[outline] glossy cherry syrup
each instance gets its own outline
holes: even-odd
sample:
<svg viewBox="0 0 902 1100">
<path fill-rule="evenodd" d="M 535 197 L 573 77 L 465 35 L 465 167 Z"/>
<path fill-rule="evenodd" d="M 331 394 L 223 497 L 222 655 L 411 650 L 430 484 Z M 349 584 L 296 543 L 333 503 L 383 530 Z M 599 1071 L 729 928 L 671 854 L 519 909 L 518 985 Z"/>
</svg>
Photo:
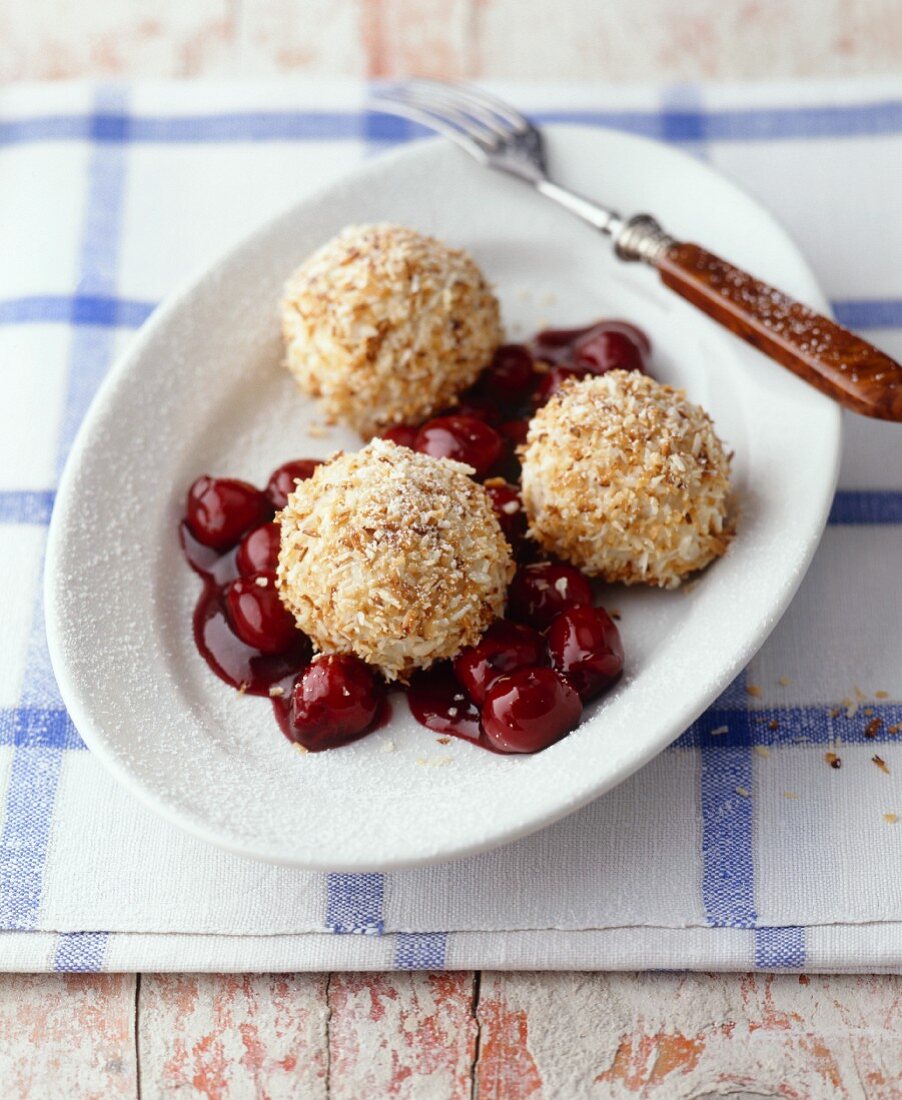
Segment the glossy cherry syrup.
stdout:
<svg viewBox="0 0 902 1100">
<path fill-rule="evenodd" d="M 601 608 L 593 608 L 590 581 L 574 567 L 553 561 L 535 562 L 536 545 L 526 537 L 526 518 L 520 503 L 518 446 L 525 442 L 530 416 L 569 379 L 617 368 L 645 370 L 651 349 L 647 336 L 628 322 L 607 321 L 583 328 L 540 332 L 529 345 L 503 345 L 476 383 L 452 410 L 422 425 L 399 425 L 384 432 L 385 438 L 438 457 L 456 458 L 474 467 L 485 486 L 504 533 L 521 564 L 509 593 L 508 618 L 496 621 L 478 644 L 456 658 L 414 675 L 406 689 L 414 719 L 437 734 L 458 737 L 497 753 L 537 752 L 565 736 L 580 720 L 583 702 L 610 688 L 620 674 L 624 654 L 616 626 Z M 190 488 L 179 536 L 188 562 L 203 581 L 193 618 L 196 647 L 216 675 L 243 693 L 270 697 L 277 721 L 285 736 L 313 752 L 354 741 L 385 723 L 392 714 L 385 686 L 375 672 L 351 655 L 328 656 L 311 663 L 312 647 L 281 604 L 274 584 L 280 540 L 273 513 L 284 507 L 297 482 L 312 476 L 320 460 L 302 459 L 288 462 L 273 472 L 264 491 L 237 480 L 200 477 Z"/>
<path fill-rule="evenodd" d="M 269 696 L 272 688 L 280 688 L 284 691 L 298 671 L 306 666 L 313 652 L 309 640 L 298 630 L 291 645 L 280 653 L 265 653 L 245 643 L 233 630 L 227 610 L 226 593 L 229 585 L 240 577 L 233 550 L 220 554 L 196 541 L 187 523 L 183 522 L 179 530 L 181 544 L 189 564 L 204 582 L 194 611 L 193 620 L 194 639 L 199 652 L 216 675 L 241 692 L 253 695 Z"/>
</svg>

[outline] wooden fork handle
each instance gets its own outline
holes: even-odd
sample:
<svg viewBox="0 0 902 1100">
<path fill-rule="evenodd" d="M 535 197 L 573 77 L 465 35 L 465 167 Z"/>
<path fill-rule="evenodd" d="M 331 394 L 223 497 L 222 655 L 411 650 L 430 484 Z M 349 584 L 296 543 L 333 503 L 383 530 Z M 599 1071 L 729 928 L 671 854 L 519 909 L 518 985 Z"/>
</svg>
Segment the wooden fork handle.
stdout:
<svg viewBox="0 0 902 1100">
<path fill-rule="evenodd" d="M 629 219 L 615 236 L 615 249 L 621 260 L 641 260 L 657 268 L 663 283 L 721 324 L 846 407 L 864 415 L 892 421 L 902 421 L 902 367 L 891 358 L 851 332 L 694 243 L 676 241 L 648 214 L 638 214 Z"/>
<path fill-rule="evenodd" d="M 865 415 L 887 420 L 902 421 L 902 367 L 878 349 L 846 329 L 695 244 L 676 241 L 668 246 L 656 261 L 662 282 L 721 324 L 846 407 Z"/>
</svg>

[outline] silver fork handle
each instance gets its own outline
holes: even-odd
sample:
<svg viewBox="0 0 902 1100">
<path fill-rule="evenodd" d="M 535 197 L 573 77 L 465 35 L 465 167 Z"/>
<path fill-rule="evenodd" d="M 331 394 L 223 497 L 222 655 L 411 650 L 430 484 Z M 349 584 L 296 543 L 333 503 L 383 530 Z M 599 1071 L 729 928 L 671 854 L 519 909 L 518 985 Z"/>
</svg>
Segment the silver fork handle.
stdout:
<svg viewBox="0 0 902 1100">
<path fill-rule="evenodd" d="M 665 232 L 658 222 L 648 214 L 639 214 L 626 219 L 616 212 L 563 187 L 543 176 L 531 181 L 538 191 L 612 239 L 617 256 L 624 261 L 642 261 L 655 266 L 669 247 L 676 243 L 675 239 Z"/>
</svg>

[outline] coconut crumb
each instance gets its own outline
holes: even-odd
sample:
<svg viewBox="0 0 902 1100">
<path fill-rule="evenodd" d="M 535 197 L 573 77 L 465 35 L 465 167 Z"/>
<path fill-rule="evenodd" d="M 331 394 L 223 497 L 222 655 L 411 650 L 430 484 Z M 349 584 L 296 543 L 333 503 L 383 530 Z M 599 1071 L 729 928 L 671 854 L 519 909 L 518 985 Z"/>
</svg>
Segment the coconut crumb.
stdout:
<svg viewBox="0 0 902 1100">
<path fill-rule="evenodd" d="M 781 675 L 778 680 L 780 685 L 785 687 L 791 685 L 792 681 L 788 676 Z"/>
<path fill-rule="evenodd" d="M 754 747 L 754 751 L 759 757 L 766 758 L 770 756 L 770 750 L 766 746 L 758 745 Z"/>
<path fill-rule="evenodd" d="M 279 698 L 285 696 L 285 689 L 280 685 L 271 685 L 268 691 L 269 697 L 274 698 Z"/>
<path fill-rule="evenodd" d="M 788 799 L 792 800 L 796 800 L 799 796 L 796 792 L 787 790 L 788 791 L 783 791 L 783 796 Z"/>
<path fill-rule="evenodd" d="M 347 422 L 367 438 L 395 424 L 420 422 L 432 413 L 455 402 L 459 393 L 474 381 L 502 340 L 499 304 L 485 277 L 469 255 L 403 226 L 382 224 L 348 227 L 311 256 L 287 281 L 282 304 L 282 326 L 286 349 L 286 365 L 302 390 L 321 399 L 326 418 Z"/>
<path fill-rule="evenodd" d="M 607 581 L 672 588 L 725 552 L 734 532 L 727 518 L 730 461 L 708 415 L 680 392 L 637 372 L 616 371 L 568 383 L 532 419 L 522 455 L 522 496 L 532 538 L 548 551 Z"/>
<path fill-rule="evenodd" d="M 281 541 L 277 580 L 280 597 L 320 653 L 352 653 L 381 670 L 388 680 L 402 679 L 477 642 L 492 621 L 501 615 L 515 565 L 486 491 L 470 477 L 470 467 L 424 455 L 379 438 L 355 454 L 339 454 L 317 468 L 312 477 L 298 484 L 280 515 Z"/>
<path fill-rule="evenodd" d="M 724 725 L 713 729 L 710 732 L 710 736 L 719 736 L 727 734 L 729 730 L 728 726 Z"/>
<path fill-rule="evenodd" d="M 883 820 L 889 824 L 894 824 L 898 822 L 899 818 L 897 814 L 893 812 L 887 812 L 883 814 Z"/>
<path fill-rule="evenodd" d="M 735 787 L 735 792 L 743 798 L 747 798 L 751 795 L 748 789 L 742 786 Z"/>
</svg>

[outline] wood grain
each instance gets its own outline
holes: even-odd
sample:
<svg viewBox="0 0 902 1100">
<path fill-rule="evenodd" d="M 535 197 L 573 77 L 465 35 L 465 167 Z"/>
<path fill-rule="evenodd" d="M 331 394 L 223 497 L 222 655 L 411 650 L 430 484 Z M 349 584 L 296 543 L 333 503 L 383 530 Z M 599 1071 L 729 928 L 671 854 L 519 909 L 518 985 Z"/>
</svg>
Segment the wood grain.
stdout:
<svg viewBox="0 0 902 1100">
<path fill-rule="evenodd" d="M 291 73 L 396 77 L 406 75 L 656 81 L 868 74 L 897 71 L 902 57 L 902 27 L 897 0 L 744 0 L 730 4 L 719 0 L 569 0 L 362 0 L 195 0 L 190 5 L 178 0 L 96 0 L 75 5 L 67 0 L 44 0 L 40 3 L 0 0 L 0 81 L 87 76 L 237 76 Z"/>
<path fill-rule="evenodd" d="M 701 1100 L 708 1097 L 779 1097 L 789 1100 L 896 1100 L 902 1093 L 902 977 L 678 974 L 524 973 L 442 974 L 393 973 L 348 975 L 246 975 L 142 976 L 138 990 L 134 976 L 7 976 L 0 979 L 0 1081 L 4 1100 L 48 1096 L 134 1098 L 140 1097 L 195 1096 L 216 1100 L 241 1100 L 248 1096 L 358 1099 L 381 1096 L 430 1100 L 543 1100 L 566 1096 L 568 1100 Z"/>
<path fill-rule="evenodd" d="M 481 1051 L 477 1068 L 478 1096 L 512 1100 L 545 1097 L 683 1100 L 751 1094 L 757 1097 L 888 1100 L 902 1094 L 902 978 L 677 974 L 485 974 L 480 1001 Z"/>
<path fill-rule="evenodd" d="M 476 1053 L 477 1026 L 473 1014 L 474 976 L 470 973 L 333 974 L 329 989 L 330 1096 L 336 1100 L 358 1100 L 362 1097 L 415 1097 L 419 1100 L 467 1100 L 471 1095 L 471 1075 Z"/>
<path fill-rule="evenodd" d="M 137 1069 L 135 1039 L 135 975 L 13 975 L 0 975 L 0 1094 L 6 1100 L 26 1100 L 43 1097 L 92 1098 L 99 1100 L 118 1100 L 137 1096 Z"/>
<path fill-rule="evenodd" d="M 201 1096 L 211 1100 L 258 1096 L 276 1098 L 302 1096 L 311 1100 L 326 1100 L 328 1071 L 326 977 L 322 975 L 146 975 L 141 978 L 138 1001 L 138 1031 L 141 1095 L 145 1097 Z"/>
<path fill-rule="evenodd" d="M 902 421 L 902 367 L 872 345 L 827 318 L 695 244 L 686 242 L 671 245 L 657 263 L 662 282 L 721 324 L 843 405 L 861 414 L 887 420 Z"/>
</svg>

